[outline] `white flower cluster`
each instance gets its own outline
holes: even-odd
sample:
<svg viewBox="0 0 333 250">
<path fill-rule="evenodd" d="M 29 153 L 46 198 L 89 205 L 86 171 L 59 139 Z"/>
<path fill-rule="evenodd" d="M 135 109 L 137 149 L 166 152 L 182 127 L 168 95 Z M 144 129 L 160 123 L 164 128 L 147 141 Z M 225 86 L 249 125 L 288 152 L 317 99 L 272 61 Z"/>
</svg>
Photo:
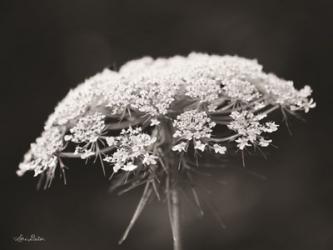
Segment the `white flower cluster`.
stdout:
<svg viewBox="0 0 333 250">
<path fill-rule="evenodd" d="M 160 114 L 167 114 L 171 105 L 177 98 L 181 99 L 187 96 L 199 102 L 212 102 L 223 96 L 222 85 L 235 78 L 243 79 L 252 78 L 260 73 L 262 68 L 256 61 L 242 58 L 235 56 L 219 56 L 196 53 L 192 53 L 187 57 L 176 56 L 171 58 L 159 58 L 155 60 L 149 57 L 131 61 L 120 68 L 121 79 L 112 90 L 113 97 L 110 100 L 109 107 L 117 107 L 117 111 L 129 106 L 142 112 L 149 113 L 153 115 Z"/>
<path fill-rule="evenodd" d="M 131 61 L 122 66 L 118 72 L 106 70 L 89 79 L 70 92 L 56 108 L 54 113 L 49 118 L 46 124 L 46 128 L 56 125 L 65 125 L 71 122 L 75 123 L 75 119 L 84 114 L 89 109 L 100 107 L 107 109 L 113 114 L 121 113 L 128 108 L 153 115 L 164 115 L 168 113 L 171 105 L 175 100 L 187 96 L 197 101 L 210 103 L 222 98 L 230 98 L 236 101 L 249 102 L 263 95 L 269 95 L 271 104 L 278 104 L 296 110 L 303 110 L 307 111 L 314 106 L 313 100 L 309 98 L 311 90 L 308 86 L 299 92 L 295 89 L 292 82 L 283 80 L 272 74 L 265 74 L 262 70 L 262 66 L 258 64 L 256 60 L 251 60 L 235 56 L 222 56 L 193 53 L 186 57 L 177 56 L 169 58 L 159 58 L 155 60 L 149 57 Z"/>
<path fill-rule="evenodd" d="M 45 125 L 45 129 L 48 129 L 53 126 L 63 125 L 67 125 L 70 123 L 75 124 L 77 119 L 84 115 L 89 109 L 97 108 L 99 106 L 104 106 L 107 97 L 104 92 L 117 81 L 118 77 L 117 73 L 107 69 L 106 69 L 103 72 L 99 73 L 92 77 L 88 79 L 83 83 L 74 89 L 70 90 L 66 97 L 56 106 L 54 113 L 50 115 Z"/>
<path fill-rule="evenodd" d="M 311 88 L 307 86 L 300 90 L 295 89 L 293 82 L 281 79 L 274 75 L 264 73 L 261 65 L 255 60 L 251 60 L 235 56 L 222 56 L 199 53 L 192 53 L 187 56 L 176 56 L 169 58 L 161 58 L 153 59 L 149 57 L 131 61 L 123 65 L 118 72 L 107 69 L 100 73 L 90 78 L 68 93 L 66 97 L 56 106 L 54 113 L 50 115 L 45 125 L 45 130 L 27 154 L 17 173 L 21 175 L 28 170 L 34 170 L 36 175 L 45 171 L 53 171 L 57 163 L 58 151 L 64 150 L 63 140 L 79 144 L 86 142 L 85 146 L 77 145 L 74 154 L 85 159 L 97 153 L 97 148 L 92 147 L 100 137 L 104 138 L 110 128 L 105 125 L 106 115 L 112 121 L 116 120 L 128 125 L 129 129 L 118 137 L 114 137 L 116 150 L 115 154 L 108 156 L 107 161 L 115 163 L 114 171 L 135 169 L 139 164 L 139 159 L 146 165 L 155 164 L 156 159 L 148 152 L 149 145 L 154 143 L 155 137 L 129 128 L 131 124 L 128 117 L 134 119 L 138 117 L 151 122 L 152 130 L 163 127 L 160 123 L 164 120 L 174 120 L 173 124 L 175 131 L 172 151 L 181 152 L 186 151 L 190 141 L 193 141 L 194 149 L 203 151 L 211 149 L 220 154 L 224 154 L 227 148 L 218 144 L 210 145 L 214 141 L 210 139 L 215 122 L 226 126 L 237 134 L 231 140 L 236 139 L 237 146 L 242 150 L 250 145 L 266 146 L 271 142 L 262 137 L 262 133 L 271 133 L 278 127 L 273 123 L 267 123 L 263 125 L 259 122 L 261 117 L 255 114 L 273 108 L 281 107 L 290 111 L 303 111 L 307 112 L 316 105 L 311 98 Z M 147 126 L 140 120 L 135 126 Z"/>
<path fill-rule="evenodd" d="M 270 102 L 275 103 L 287 108 L 290 108 L 291 111 L 303 110 L 307 113 L 311 109 L 315 107 L 316 105 L 312 98 L 310 98 L 312 93 L 312 89 L 308 85 L 304 86 L 301 90 L 296 90 L 292 81 L 286 81 L 277 77 L 273 74 L 263 75 L 264 82 L 262 83 L 266 92 L 267 92 L 270 98 Z"/>
<path fill-rule="evenodd" d="M 208 142 L 211 137 L 213 129 L 216 125 L 208 116 L 206 112 L 202 111 L 200 112 L 196 110 L 191 110 L 183 113 L 177 116 L 177 119 L 172 123 L 175 129 L 175 133 L 172 135 L 176 139 L 178 143 L 172 147 L 172 151 L 179 151 L 177 152 L 187 151 L 188 143 L 193 140 L 194 146 L 196 150 L 204 151 L 210 147 Z M 215 153 L 224 154 L 226 150 L 226 148 L 215 143 L 212 148 L 214 149 Z"/>
<path fill-rule="evenodd" d="M 113 164 L 113 168 L 114 172 L 118 172 L 120 169 L 126 171 L 131 171 L 137 168 L 141 163 L 145 165 L 153 165 L 157 164 L 157 157 L 152 154 L 150 148 L 156 141 L 156 137 L 153 137 L 148 134 L 142 132 L 141 128 L 134 129 L 130 127 L 130 128 L 126 130 L 122 130 L 120 136 L 114 137 L 107 137 L 106 139 L 108 146 L 118 148 L 112 155 L 107 156 L 102 160 Z"/>
<path fill-rule="evenodd" d="M 249 82 L 245 80 L 235 78 L 225 82 L 224 87 L 222 88 L 225 94 L 232 99 L 237 101 L 246 102 L 244 103 L 249 102 L 255 99 L 260 97 L 260 94 L 255 86 Z"/>
<path fill-rule="evenodd" d="M 100 113 L 93 113 L 95 114 L 87 115 L 85 116 L 80 118 L 77 123 L 74 127 L 70 129 L 70 135 L 66 135 L 65 137 L 65 141 L 71 141 L 75 143 L 80 143 L 84 142 L 89 143 L 95 143 L 102 134 L 105 127 L 105 115 L 104 115 Z"/>
<path fill-rule="evenodd" d="M 266 122 L 264 125 L 259 122 L 267 116 L 262 114 L 256 115 L 251 112 L 247 111 L 237 112 L 239 111 L 233 111 L 230 116 L 233 119 L 228 126 L 229 129 L 233 130 L 237 133 L 238 137 L 236 140 L 237 146 L 241 151 L 246 147 L 253 145 L 258 145 L 263 147 L 267 147 L 271 142 L 271 140 L 266 140 L 262 135 L 262 133 L 272 133 L 278 129 L 278 125 L 273 122 Z"/>
<path fill-rule="evenodd" d="M 63 131 L 57 127 L 53 127 L 43 132 L 40 137 L 36 138 L 36 142 L 32 143 L 29 151 L 25 154 L 23 162 L 19 164 L 19 168 L 17 171 L 17 175 L 21 176 L 27 171 L 34 171 L 34 177 L 45 171 L 52 177 L 58 162 L 58 157 L 57 159 L 56 153 L 61 151 L 64 145 L 63 140 Z"/>
<path fill-rule="evenodd" d="M 206 112 L 202 111 L 201 113 L 196 110 L 191 110 L 183 113 L 177 116 L 177 119 L 173 122 L 173 126 L 174 126 L 176 130 L 172 137 L 188 140 L 199 140 L 205 138 L 211 138 L 212 129 L 217 124 L 211 120 L 208 116 Z"/>
</svg>

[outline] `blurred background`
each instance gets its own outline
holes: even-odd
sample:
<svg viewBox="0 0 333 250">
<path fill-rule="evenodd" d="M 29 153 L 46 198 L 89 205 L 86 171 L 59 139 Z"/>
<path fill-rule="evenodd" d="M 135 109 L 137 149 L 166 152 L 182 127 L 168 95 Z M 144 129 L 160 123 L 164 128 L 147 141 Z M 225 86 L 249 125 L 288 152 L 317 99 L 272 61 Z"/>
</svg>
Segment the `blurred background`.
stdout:
<svg viewBox="0 0 333 250">
<path fill-rule="evenodd" d="M 18 179 L 15 171 L 29 145 L 39 134 L 48 115 L 69 90 L 88 77 L 106 68 L 117 69 L 128 60 L 148 55 L 155 57 L 165 57 L 177 54 L 185 55 L 192 51 L 237 55 L 257 59 L 263 65 L 266 72 L 273 72 L 281 77 L 294 80 L 297 87 L 308 84 L 313 87 L 317 108 L 304 117 L 306 122 L 290 119 L 292 137 L 283 125 L 274 138 L 274 146 L 267 151 L 267 160 L 260 155 L 246 158 L 246 169 L 242 168 L 240 155 L 224 163 L 224 167 L 211 172 L 213 177 L 201 179 L 202 185 L 207 187 L 199 191 L 203 200 L 214 200 L 216 212 L 207 209 L 206 215 L 201 218 L 188 199 L 184 198 L 182 210 L 184 249 L 267 250 L 333 250 L 333 220 L 332 109 L 332 74 L 333 42 L 332 1 L 257 1 L 179 1 L 79 0 L 35 1 L 1 0 L 0 13 L 1 129 L 1 220 L 0 249 L 68 250 L 103 249 L 113 250 L 172 249 L 171 233 L 165 203 L 151 202 L 143 213 L 126 242 L 120 247 L 117 243 L 130 218 L 140 197 L 140 188 L 120 197 L 108 192 L 109 183 L 100 168 L 73 162 L 68 172 L 68 185 L 64 186 L 59 177 L 48 191 L 36 191 L 36 180 L 30 174 Z M 28 237 L 32 234 L 45 238 L 46 242 L 24 243 L 15 243 L 12 238 L 21 234 Z M 220 215 L 227 228 L 222 229 L 214 214 Z"/>
</svg>

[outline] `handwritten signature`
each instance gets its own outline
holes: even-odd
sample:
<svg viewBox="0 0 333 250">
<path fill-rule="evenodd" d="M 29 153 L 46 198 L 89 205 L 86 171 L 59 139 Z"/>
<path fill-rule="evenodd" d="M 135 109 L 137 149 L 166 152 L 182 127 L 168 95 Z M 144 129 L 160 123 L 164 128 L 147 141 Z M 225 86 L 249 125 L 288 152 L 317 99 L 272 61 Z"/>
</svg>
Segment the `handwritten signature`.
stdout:
<svg viewBox="0 0 333 250">
<path fill-rule="evenodd" d="M 14 241 L 19 243 L 28 242 L 39 242 L 46 241 L 45 238 L 42 237 L 34 234 L 28 235 L 30 236 L 24 236 L 23 234 L 19 234 L 21 235 L 15 236 L 13 238 Z"/>
</svg>

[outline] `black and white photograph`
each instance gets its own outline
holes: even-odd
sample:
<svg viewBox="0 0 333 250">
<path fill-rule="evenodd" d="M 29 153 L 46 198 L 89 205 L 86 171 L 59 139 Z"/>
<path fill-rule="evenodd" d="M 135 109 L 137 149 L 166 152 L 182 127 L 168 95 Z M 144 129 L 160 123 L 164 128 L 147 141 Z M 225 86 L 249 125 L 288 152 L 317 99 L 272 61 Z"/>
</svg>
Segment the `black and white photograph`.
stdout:
<svg viewBox="0 0 333 250">
<path fill-rule="evenodd" d="M 328 0 L 252 0 L 203 0 L 199 1 L 171 0 L 35 0 L 31 1 L 2 0 L 0 4 L 1 128 L 1 224 L 0 250 L 333 250 L 333 162 L 332 158 L 333 34 L 333 2 Z"/>
</svg>

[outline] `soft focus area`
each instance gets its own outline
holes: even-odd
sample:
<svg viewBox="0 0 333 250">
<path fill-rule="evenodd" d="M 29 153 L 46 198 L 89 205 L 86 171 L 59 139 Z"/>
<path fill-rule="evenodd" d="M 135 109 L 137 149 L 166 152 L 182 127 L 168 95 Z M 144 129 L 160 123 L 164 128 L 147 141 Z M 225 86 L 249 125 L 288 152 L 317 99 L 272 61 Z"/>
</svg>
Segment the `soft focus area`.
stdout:
<svg viewBox="0 0 333 250">
<path fill-rule="evenodd" d="M 29 173 L 19 179 L 15 172 L 30 144 L 40 133 L 48 115 L 71 88 L 105 68 L 118 69 L 126 61 L 145 56 L 168 57 L 177 54 L 186 55 L 192 51 L 236 55 L 257 59 L 266 72 L 273 72 L 283 78 L 293 80 L 297 89 L 309 84 L 313 89 L 317 107 L 303 117 L 304 121 L 292 117 L 288 120 L 290 132 L 283 124 L 281 115 L 274 113 L 281 125 L 279 133 L 272 136 L 274 146 L 264 150 L 265 155 L 245 155 L 246 168 L 242 167 L 241 154 L 237 154 L 222 162 L 220 168 L 205 169 L 212 176 L 197 176 L 200 188 L 198 192 L 202 202 L 213 201 L 214 205 L 204 205 L 205 215 L 201 218 L 192 200 L 184 193 L 182 197 L 182 227 L 184 239 L 184 249 L 199 250 L 204 249 L 215 250 L 333 250 L 333 175 L 331 151 L 332 129 L 332 79 L 333 35 L 331 14 L 333 6 L 329 1 L 175 1 L 82 0 L 32 1 L 4 0 L 0 4 L 0 17 L 1 37 L 0 41 L 2 138 L 1 161 L 1 234 L 0 249 L 66 250 L 115 249 L 147 250 L 154 249 L 172 249 L 171 232 L 165 203 L 154 201 L 149 203 L 126 241 L 121 246 L 117 243 L 129 222 L 142 192 L 141 188 L 129 192 L 121 196 L 109 192 L 109 182 L 99 166 L 84 165 L 82 161 L 70 160 L 66 186 L 57 175 L 51 188 L 45 191 L 36 191 L 37 180 Z M 45 238 L 42 242 L 16 242 L 12 239 L 22 234 L 27 237 L 33 234 Z"/>
</svg>

